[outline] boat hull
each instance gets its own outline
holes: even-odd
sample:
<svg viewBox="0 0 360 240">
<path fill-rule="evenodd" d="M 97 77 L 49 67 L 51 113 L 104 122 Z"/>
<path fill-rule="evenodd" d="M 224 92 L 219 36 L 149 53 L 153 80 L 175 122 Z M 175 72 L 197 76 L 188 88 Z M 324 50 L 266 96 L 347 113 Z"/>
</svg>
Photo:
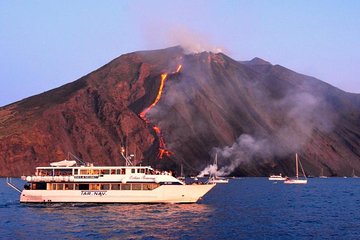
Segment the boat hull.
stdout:
<svg viewBox="0 0 360 240">
<path fill-rule="evenodd" d="M 226 184 L 230 181 L 227 179 L 223 180 L 215 180 L 209 181 L 209 183 L 214 184 Z"/>
<path fill-rule="evenodd" d="M 194 203 L 196 202 L 215 186 L 215 184 L 206 184 L 202 185 L 163 185 L 151 191 L 137 190 L 74 190 L 23 190 L 20 198 L 20 202 L 25 203 L 63 203 L 67 202 L 84 203 Z"/>
<path fill-rule="evenodd" d="M 285 181 L 286 179 L 286 177 L 269 177 L 268 180 L 273 181 Z"/>
<path fill-rule="evenodd" d="M 285 179 L 284 184 L 307 184 L 307 179 L 288 179 L 290 180 L 286 180 Z"/>
<path fill-rule="evenodd" d="M 213 184 L 227 184 L 229 181 L 229 179 L 223 178 L 212 178 L 208 180 L 208 183 Z"/>
</svg>

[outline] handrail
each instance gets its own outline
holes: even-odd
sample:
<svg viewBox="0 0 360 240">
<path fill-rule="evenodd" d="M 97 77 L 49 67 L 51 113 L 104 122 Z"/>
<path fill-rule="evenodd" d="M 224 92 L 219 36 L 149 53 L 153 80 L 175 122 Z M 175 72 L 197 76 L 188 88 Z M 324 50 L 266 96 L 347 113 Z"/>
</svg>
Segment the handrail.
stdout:
<svg viewBox="0 0 360 240">
<path fill-rule="evenodd" d="M 86 161 L 85 163 L 82 159 L 79 158 L 74 154 L 70 152 L 68 152 L 68 158 L 70 161 L 70 157 L 73 157 L 74 159 L 75 160 L 79 162 L 81 163 L 79 164 L 86 165 Z"/>
<path fill-rule="evenodd" d="M 15 190 L 19 192 L 19 193 L 23 192 L 11 182 L 11 178 L 7 177 L 7 185 L 11 187 Z"/>
</svg>

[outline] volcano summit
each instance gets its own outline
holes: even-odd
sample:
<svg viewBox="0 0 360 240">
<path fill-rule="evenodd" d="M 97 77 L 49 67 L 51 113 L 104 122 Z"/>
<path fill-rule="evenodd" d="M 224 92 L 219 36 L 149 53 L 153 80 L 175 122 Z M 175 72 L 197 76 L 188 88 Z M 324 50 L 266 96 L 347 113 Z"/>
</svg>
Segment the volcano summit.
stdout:
<svg viewBox="0 0 360 240">
<path fill-rule="evenodd" d="M 122 146 L 135 155 L 136 164 L 150 164 L 156 167 L 179 170 L 181 163 L 187 173 L 197 174 L 209 164 L 216 152 L 221 170 L 224 174 L 252 176 L 263 176 L 272 173 L 294 174 L 293 157 L 295 151 L 299 153 L 307 173 L 318 176 L 322 168 L 325 175 L 334 176 L 350 175 L 353 171 L 360 172 L 360 95 L 345 92 L 314 78 L 297 73 L 278 65 L 273 65 L 259 58 L 248 61 L 236 61 L 221 53 L 204 52 L 197 54 L 185 54 L 182 48 L 176 47 L 161 50 L 137 52 L 123 55 L 95 71 L 73 82 L 49 91 L 0 108 L 0 176 L 15 176 L 32 173 L 34 167 L 63 159 L 71 152 L 87 161 L 102 165 L 116 165 L 121 164 L 120 150 Z"/>
</svg>

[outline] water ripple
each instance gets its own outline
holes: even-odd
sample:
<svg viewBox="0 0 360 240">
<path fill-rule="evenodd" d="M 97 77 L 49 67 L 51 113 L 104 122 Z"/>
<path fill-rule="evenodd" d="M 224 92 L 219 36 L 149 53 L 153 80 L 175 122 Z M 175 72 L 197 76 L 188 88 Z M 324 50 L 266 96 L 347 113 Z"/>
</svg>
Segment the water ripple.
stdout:
<svg viewBox="0 0 360 240">
<path fill-rule="evenodd" d="M 321 237 L 321 239 L 357 239 L 360 235 L 360 218 L 357 213 L 360 206 L 358 195 L 360 188 L 360 179 L 311 179 L 307 186 L 288 186 L 281 183 L 274 184 L 263 178 L 247 178 L 239 180 L 234 180 L 226 185 L 218 185 L 198 204 L 111 204 L 107 205 L 93 204 L 18 204 L 18 193 L 0 183 L 0 226 L 3 226 L 0 238 L 9 239 L 125 239 L 236 239 L 315 239 Z"/>
</svg>

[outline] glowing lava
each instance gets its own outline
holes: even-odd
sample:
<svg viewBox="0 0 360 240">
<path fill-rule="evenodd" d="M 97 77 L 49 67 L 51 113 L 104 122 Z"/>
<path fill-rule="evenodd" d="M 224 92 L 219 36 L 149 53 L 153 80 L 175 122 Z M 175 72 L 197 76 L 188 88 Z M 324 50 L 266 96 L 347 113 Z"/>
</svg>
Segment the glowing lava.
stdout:
<svg viewBox="0 0 360 240">
<path fill-rule="evenodd" d="M 147 108 L 139 114 L 140 118 L 141 118 L 146 122 L 144 123 L 150 124 L 150 122 L 146 117 L 147 112 L 153 108 L 159 101 L 162 95 L 164 86 L 166 80 L 168 75 L 167 73 L 163 73 L 162 75 L 161 73 L 161 80 L 158 92 L 156 97 L 153 103 Z M 161 133 L 161 129 L 158 126 L 154 125 L 152 127 L 158 137 L 159 141 L 159 154 L 157 158 L 162 159 L 164 155 L 169 156 L 173 154 L 172 152 L 166 149 L 166 145 L 163 137 Z M 181 70 L 182 66 L 183 65 L 179 65 L 176 71 L 171 74 L 177 73 Z"/>
<path fill-rule="evenodd" d="M 182 66 L 183 65 L 179 65 L 175 73 L 177 73 L 181 70 Z"/>
<path fill-rule="evenodd" d="M 164 86 L 165 81 L 167 77 L 167 75 L 168 74 L 165 73 L 161 74 L 161 79 L 160 86 L 158 92 L 158 93 L 154 102 L 147 108 L 144 111 L 140 113 L 140 117 L 146 122 L 148 123 L 148 121 L 145 116 L 147 112 L 153 108 L 159 101 L 161 97 Z"/>
</svg>

